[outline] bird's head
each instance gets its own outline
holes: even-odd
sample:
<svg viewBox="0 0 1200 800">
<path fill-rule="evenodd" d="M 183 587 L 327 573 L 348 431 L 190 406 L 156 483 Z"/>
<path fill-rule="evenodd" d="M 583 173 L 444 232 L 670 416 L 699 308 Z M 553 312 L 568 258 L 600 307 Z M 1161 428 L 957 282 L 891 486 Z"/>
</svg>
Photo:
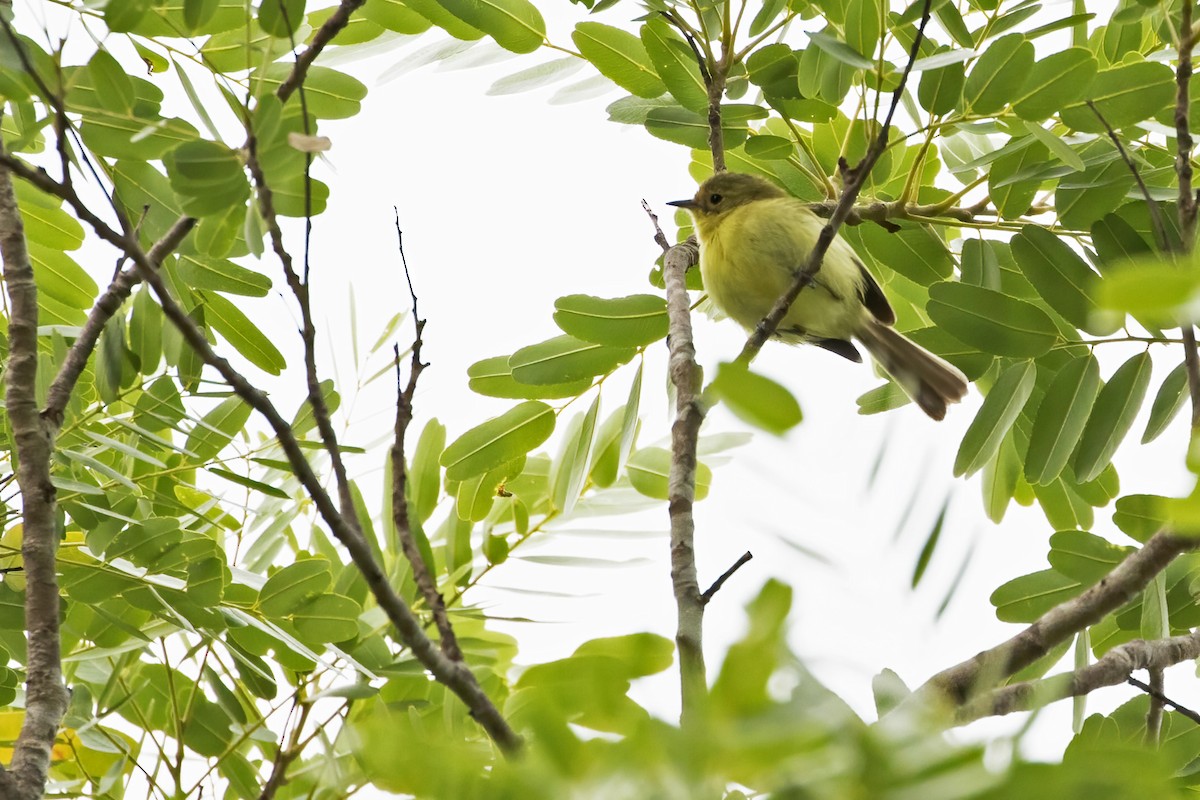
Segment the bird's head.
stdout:
<svg viewBox="0 0 1200 800">
<path fill-rule="evenodd" d="M 787 196 L 786 192 L 774 184 L 758 176 L 742 173 L 720 172 L 703 182 L 692 199 L 673 201 L 667 204 L 685 209 L 692 213 L 698 227 L 704 229 L 725 214 L 739 207 L 756 201 Z"/>
</svg>

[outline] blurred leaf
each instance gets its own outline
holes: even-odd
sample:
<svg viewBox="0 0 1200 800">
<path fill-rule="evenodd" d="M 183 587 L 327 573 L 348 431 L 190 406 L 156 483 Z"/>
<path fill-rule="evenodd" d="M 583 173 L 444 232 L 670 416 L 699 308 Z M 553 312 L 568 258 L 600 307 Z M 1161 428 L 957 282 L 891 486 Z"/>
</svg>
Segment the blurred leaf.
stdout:
<svg viewBox="0 0 1200 800">
<path fill-rule="evenodd" d="M 669 474 L 671 459 L 670 451 L 657 447 L 641 448 L 632 453 L 626 465 L 627 474 L 633 486 L 639 493 L 658 500 L 669 500 Z M 712 477 L 711 470 L 701 462 L 697 462 L 695 481 L 695 498 L 697 502 L 707 496 Z"/>
<path fill-rule="evenodd" d="M 720 398 L 733 413 L 744 421 L 780 436 L 799 423 L 802 417 L 799 404 L 788 389 L 771 379 L 753 372 L 747 367 L 737 363 L 722 362 L 710 387 L 716 397 Z"/>
</svg>

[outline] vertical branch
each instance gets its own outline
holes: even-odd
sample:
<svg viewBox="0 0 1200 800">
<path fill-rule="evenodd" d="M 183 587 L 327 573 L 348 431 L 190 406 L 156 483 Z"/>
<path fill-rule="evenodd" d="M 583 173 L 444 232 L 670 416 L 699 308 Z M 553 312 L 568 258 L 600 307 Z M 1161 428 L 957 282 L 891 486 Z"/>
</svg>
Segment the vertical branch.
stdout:
<svg viewBox="0 0 1200 800">
<path fill-rule="evenodd" d="M 689 266 L 698 260 L 695 242 L 691 240 L 670 249 L 663 258 L 669 319 L 669 374 L 676 391 L 676 418 L 671 428 L 672 456 L 669 472 L 669 505 L 671 560 L 671 574 L 677 608 L 676 646 L 678 651 L 681 677 L 682 722 L 686 724 L 702 710 L 707 691 L 707 681 L 702 645 L 703 619 L 706 602 L 699 588 L 694 549 L 694 503 L 698 434 L 706 412 L 700 397 L 701 370 L 695 360 L 686 277 Z"/>
<path fill-rule="evenodd" d="M 55 559 L 58 541 L 55 490 L 50 481 L 51 438 L 43 423 L 35 400 L 38 369 L 38 319 L 37 290 L 24 236 L 24 230 L 9 170 L 0 164 L 0 258 L 3 262 L 3 275 L 10 302 L 8 333 L 10 348 L 6 374 L 6 408 L 12 428 L 21 498 L 23 529 L 22 554 L 26 579 L 25 618 L 28 646 L 25 716 L 10 766 L 21 789 L 17 796 L 41 797 L 45 785 L 58 726 L 67 709 L 68 695 L 62 680 L 59 621 L 59 595 Z"/>
<path fill-rule="evenodd" d="M 411 352 L 410 375 L 406 386 L 402 384 L 399 347 L 395 348 L 397 395 L 394 441 L 391 449 L 392 479 L 392 511 L 394 524 L 401 543 L 402 551 L 412 567 L 414 580 L 432 613 L 443 653 L 453 661 L 463 661 L 463 656 L 446 610 L 446 606 L 413 535 L 406 494 L 407 468 L 405 457 L 405 436 L 413 417 L 413 401 L 419 376 L 427 365 L 421 361 L 422 337 L 426 321 L 419 316 L 417 300 L 403 250 L 402 235 L 397 214 L 396 226 L 399 251 L 410 294 L 415 331 Z"/>
<path fill-rule="evenodd" d="M 1193 252 L 1197 217 L 1197 198 L 1192 185 L 1193 170 L 1191 163 L 1193 144 L 1189 123 L 1190 109 L 1189 88 L 1193 70 L 1192 55 L 1196 40 L 1192 17 L 1193 9 L 1190 1 L 1180 4 L 1181 12 L 1179 43 L 1179 59 L 1176 72 L 1177 91 L 1174 118 L 1177 142 L 1177 151 L 1175 165 L 1179 187 L 1178 196 L 1178 214 L 1182 249 L 1185 254 Z M 1182 327 L 1185 360 L 1192 407 L 1191 418 L 1193 437 L 1200 428 L 1200 365 L 1193 323 L 1189 319 Z"/>
</svg>

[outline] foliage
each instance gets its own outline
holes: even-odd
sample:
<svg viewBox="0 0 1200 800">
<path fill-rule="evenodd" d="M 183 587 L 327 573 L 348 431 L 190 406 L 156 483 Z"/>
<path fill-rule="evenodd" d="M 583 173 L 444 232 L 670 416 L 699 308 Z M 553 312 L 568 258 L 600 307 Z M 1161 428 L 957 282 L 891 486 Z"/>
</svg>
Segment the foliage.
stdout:
<svg viewBox="0 0 1200 800">
<path fill-rule="evenodd" d="M 229 797 L 343 797 L 365 784 L 422 797 L 844 797 L 1173 796 L 1190 787 L 1200 743 L 1190 720 L 1167 713 L 1157 749 L 1144 746 L 1146 699 L 1085 722 L 1060 763 L 985 768 L 980 747 L 947 744 L 934 721 L 901 704 L 906 688 L 877 682 L 882 721 L 867 725 L 805 670 L 786 645 L 790 590 L 771 582 L 748 608 L 747 634 L 726 653 L 696 727 L 657 720 L 627 696 L 631 682 L 671 666 L 673 643 L 645 634 L 589 641 L 568 658 L 515 672 L 516 641 L 492 631 L 468 592 L 520 548 L 565 520 L 668 499 L 671 452 L 639 441 L 644 354 L 668 335 L 661 269 L 620 298 L 570 294 L 555 302 L 556 336 L 477 361 L 467 373 L 474 393 L 515 401 L 508 411 L 460 433 L 429 421 L 410 448 L 405 493 L 412 536 L 445 601 L 465 659 L 481 687 L 528 742 L 523 759 L 502 760 L 466 709 L 398 637 L 360 571 L 330 538 L 280 444 L 251 425 L 252 407 L 188 345 L 145 284 L 106 324 L 58 431 L 52 477 L 59 496 L 63 671 L 73 694 L 49 773 L 59 794 L 196 796 L 216 785 Z M 842 230 L 888 292 L 903 331 L 962 369 L 986 395 L 958 448 L 955 475 L 982 473 L 983 511 L 998 522 L 1013 502 L 1040 505 L 1052 535 L 1047 569 L 1011 580 L 991 595 L 1000 619 L 1026 623 L 1096 584 L 1134 548 L 1090 533 L 1097 511 L 1115 502 L 1115 523 L 1137 544 L 1161 530 L 1192 530 L 1200 500 L 1122 494 L 1113 460 L 1148 407 L 1143 443 L 1163 434 L 1188 399 L 1179 325 L 1192 322 L 1200 271 L 1178 220 L 1174 117 L 1180 2 L 1122 0 L 1107 19 L 1085 8 L 999 0 L 934 1 L 888 146 L 866 182 L 859 208 L 884 207 L 887 219 Z M 256 303 L 273 291 L 272 216 L 320 218 L 333 196 L 309 171 L 323 121 L 355 117 L 368 92 L 351 74 L 317 63 L 292 93 L 293 54 L 314 43 L 336 12 L 297 0 L 67 1 L 61 7 L 99 31 L 84 54 L 48 51 L 31 18 L 0 9 L 0 130 L 7 153 L 90 182 L 95 215 L 128 220 L 147 250 L 187 216 L 199 224 L 160 264 L 171 295 L 208 339 L 267 376 L 297 371 L 255 319 Z M 554 56 L 495 82 L 493 94 L 545 87 L 587 68 L 598 73 L 559 90 L 555 97 L 585 96 L 600 81 L 629 93 L 608 106 L 609 119 L 692 150 L 694 178 L 712 170 L 709 87 L 716 64 L 723 70 L 722 153 L 730 168 L 764 175 L 826 210 L 839 191 L 839 160 L 855 163 L 880 133 L 877 108 L 901 82 L 925 3 L 893 8 L 879 0 L 764 0 L 760 3 L 580 0 L 569 42 L 550 41 L 541 11 L 528 0 L 368 0 L 333 41 L 336 50 L 427 32 L 440 40 L 408 65 L 465 58 L 484 37 L 514 53 Z M 39 292 L 39 402 L 102 293 L 90 268 L 95 226 L 63 198 L 18 180 L 17 197 Z M 1157 639 L 1194 628 L 1200 559 L 1182 556 L 1141 595 L 1087 629 L 1094 657 L 1137 637 Z M 6 505 L 0 613 L 0 727 L 17 739 L 27 652 L 18 504 Z M 750 423 L 779 434 L 802 422 L 789 390 L 737 363 L 721 363 L 709 395 Z M 353 481 L 348 496 L 385 578 L 427 623 L 431 608 L 402 549 L 390 501 L 375 515 Z M 400 336 L 400 316 L 386 324 L 359 368 L 366 381 L 391 373 L 386 346 Z M 290 421 L 312 463 L 326 467 L 314 407 L 304 402 Z M 905 401 L 887 385 L 859 398 L 863 413 L 884 412 Z M 1114 368 L 1105 352 L 1120 342 L 1141 348 Z M 11 425 L 3 418 L 0 453 L 15 466 Z M 340 390 L 323 381 L 317 394 L 336 413 Z M 713 473 L 700 463 L 695 496 L 702 500 Z M 564 569 L 591 564 L 570 554 L 551 557 Z M 602 415 L 605 388 L 623 404 Z"/>
</svg>

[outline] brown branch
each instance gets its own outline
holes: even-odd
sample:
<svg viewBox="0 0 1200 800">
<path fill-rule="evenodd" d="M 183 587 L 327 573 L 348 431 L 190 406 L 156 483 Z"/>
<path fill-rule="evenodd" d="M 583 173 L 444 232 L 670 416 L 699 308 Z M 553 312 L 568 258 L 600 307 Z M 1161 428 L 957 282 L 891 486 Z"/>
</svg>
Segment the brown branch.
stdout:
<svg viewBox="0 0 1200 800">
<path fill-rule="evenodd" d="M 213 350 L 203 331 L 171 295 L 152 261 L 134 238 L 115 232 L 86 207 L 71 187 L 60 186 L 44 173 L 0 152 L 0 164 L 13 165 L 13 170 L 37 186 L 50 185 L 53 193 L 68 201 L 79 218 L 89 223 L 98 236 L 125 254 L 135 265 L 141 277 L 155 292 L 166 316 L 205 363 L 215 369 L 238 396 L 265 418 L 275 434 L 294 473 L 309 495 L 326 525 L 347 550 L 379 604 L 414 655 L 436 679 L 456 694 L 471 710 L 473 716 L 506 754 L 519 749 L 520 740 L 465 666 L 447 659 L 425 634 L 418 619 L 391 585 L 361 534 L 339 512 L 307 460 L 291 427 L 267 396 Z"/>
<path fill-rule="evenodd" d="M 290 766 L 304 751 L 300 746 L 300 738 L 305 724 L 312 708 L 312 703 L 303 698 L 297 698 L 296 705 L 299 709 L 297 718 L 291 728 L 286 746 L 281 742 L 273 760 L 271 772 L 268 777 L 259 796 L 259 800 L 273 800 L 278 791 L 287 781 L 287 771 Z"/>
<path fill-rule="evenodd" d="M 668 479 L 668 506 L 670 523 L 671 576 L 677 608 L 676 648 L 679 654 L 682 720 L 685 724 L 699 713 L 707 693 L 707 680 L 702 645 L 704 600 L 699 587 L 694 552 L 694 503 L 698 434 L 706 412 L 700 396 L 701 371 L 696 362 L 690 315 L 690 302 L 686 282 L 687 271 L 698 259 L 698 245 L 694 237 L 669 248 L 655 216 L 643 200 L 643 207 L 650 216 L 656 231 L 655 239 L 664 249 L 664 272 L 669 320 L 669 375 L 676 392 L 676 418 L 672 426 L 672 456 Z"/>
<path fill-rule="evenodd" d="M 303 82 L 307 75 L 308 69 L 325 48 L 349 24 L 351 14 L 365 4 L 366 0 L 342 0 L 334 13 L 330 15 L 312 37 L 310 45 L 296 58 L 292 71 L 277 89 L 275 95 L 284 103 Z"/>
<path fill-rule="evenodd" d="M 1103 687 L 1118 685 L 1129 681 L 1131 673 L 1139 669 L 1160 670 L 1177 663 L 1200 657 L 1200 631 L 1156 641 L 1137 640 L 1115 647 L 1094 663 L 1071 672 L 1040 680 L 1024 682 L 1000 688 L 972 700 L 958 709 L 954 717 L 955 724 L 964 724 L 986 717 L 1031 710 L 1061 699 L 1086 695 Z"/>
<path fill-rule="evenodd" d="M 341 449 L 321 387 L 316 362 L 316 331 L 312 313 L 308 279 L 302 280 L 295 269 L 292 256 L 286 248 L 273 201 L 273 192 L 268 184 L 257 157 L 257 139 L 252 132 L 248 137 L 247 166 L 255 186 L 260 213 L 266 225 L 272 248 L 281 265 L 289 288 L 295 298 L 301 314 L 301 336 L 303 344 L 305 372 L 308 394 L 307 400 L 313 414 L 313 418 L 334 472 L 342 516 L 361 534 L 362 527 L 353 500 L 353 496 Z"/>
<path fill-rule="evenodd" d="M 706 590 L 702 593 L 701 598 L 705 606 L 709 602 L 716 593 L 733 574 L 753 558 L 752 552 L 747 551 L 729 568 Z"/>
<path fill-rule="evenodd" d="M 921 18 L 902 76 L 893 94 L 892 101 L 878 134 L 872 141 L 861 161 L 851 169 L 842 159 L 839 164 L 844 180 L 842 194 L 827 223 L 823 228 L 806 264 L 797 274 L 791 286 L 776 302 L 769 313 L 756 326 L 737 358 L 736 363 L 747 365 L 753 360 L 766 342 L 775 332 L 797 297 L 815 278 L 821 268 L 824 257 L 840 227 L 845 221 L 872 168 L 887 147 L 890 126 L 903 94 L 908 78 L 924 37 L 924 31 L 929 20 L 932 0 L 925 0 Z"/>
<path fill-rule="evenodd" d="M 1054 646 L 1127 603 L 1180 554 L 1200 547 L 1200 540 L 1160 532 L 1151 537 L 1141 549 L 1131 554 L 1102 579 L 1079 595 L 1051 609 L 1029 626 L 1003 643 L 933 676 L 909 698 L 926 700 L 947 700 L 956 707 L 963 704 L 1047 654 Z"/>
<path fill-rule="evenodd" d="M 17 477 L 21 497 L 23 532 L 21 551 L 26 580 L 25 619 L 27 642 L 25 715 L 11 762 L 11 773 L 5 773 L 0 787 L 7 789 L 6 796 L 40 797 L 44 791 L 57 729 L 67 709 L 68 695 L 62 679 L 59 620 L 59 590 L 56 571 L 57 534 L 55 489 L 50 480 L 52 441 L 38 412 L 36 396 L 38 369 L 38 319 L 37 288 L 25 241 L 24 230 L 9 170 L 0 165 L 0 258 L 10 303 L 8 327 L 9 355 L 6 370 L 6 405 L 18 465 Z"/>
<path fill-rule="evenodd" d="M 399 347 L 395 348 L 397 395 L 394 441 L 390 452 L 392 467 L 392 510 L 394 525 L 400 540 L 402 551 L 412 567 L 414 581 L 425 599 L 438 630 L 443 654 L 455 661 L 463 661 L 463 656 L 446 610 L 446 605 L 413 535 L 406 492 L 407 480 L 407 466 L 405 458 L 405 439 L 407 430 L 413 419 L 413 401 L 419 377 L 427 365 L 420 358 L 426 321 L 419 316 L 417 300 L 403 249 L 402 234 L 397 213 L 396 226 L 399 252 L 410 294 L 415 331 L 411 352 L 410 370 L 407 385 L 402 383 Z"/>
<path fill-rule="evenodd" d="M 97 300 L 49 388 L 46 405 L 41 412 L 53 432 L 61 427 L 65 408 L 106 324 L 120 309 L 140 280 L 135 267 L 118 271 L 115 278 Z M 198 220 L 182 216 L 148 251 L 147 256 L 156 266 L 160 266 L 164 258 L 175 250 L 195 225 Z"/>
</svg>

